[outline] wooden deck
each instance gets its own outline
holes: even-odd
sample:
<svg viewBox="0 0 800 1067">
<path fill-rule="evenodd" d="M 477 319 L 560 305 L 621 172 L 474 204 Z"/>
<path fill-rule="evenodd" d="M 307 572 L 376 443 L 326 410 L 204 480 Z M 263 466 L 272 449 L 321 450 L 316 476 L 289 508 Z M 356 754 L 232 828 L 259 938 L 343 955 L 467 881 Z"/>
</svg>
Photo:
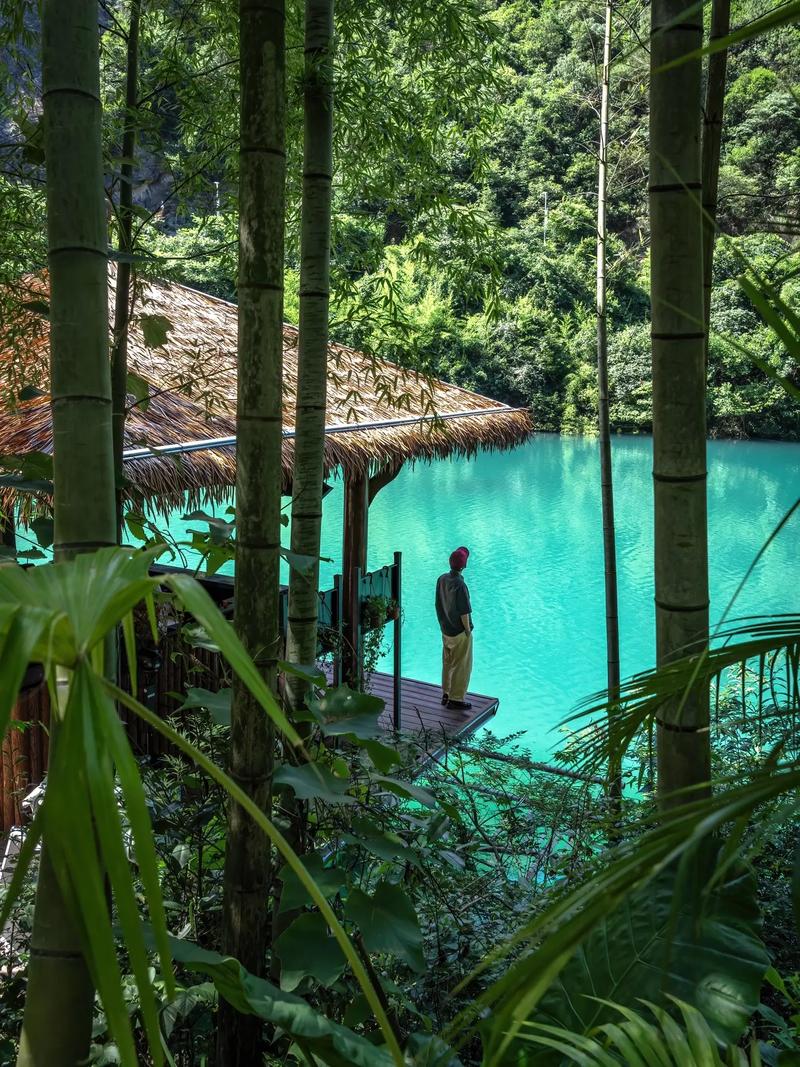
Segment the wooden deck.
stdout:
<svg viewBox="0 0 800 1067">
<path fill-rule="evenodd" d="M 441 690 L 439 686 L 403 677 L 402 686 L 400 727 L 402 731 L 411 733 L 424 731 L 440 735 L 444 734 L 451 738 L 468 736 L 477 730 L 496 714 L 499 702 L 497 698 L 469 692 L 465 699 L 473 705 L 467 713 L 451 710 L 441 704 Z M 393 679 L 391 675 L 375 672 L 371 677 L 369 689 L 372 694 L 385 700 L 386 708 L 381 720 L 388 730 L 392 728 L 394 713 Z"/>
</svg>

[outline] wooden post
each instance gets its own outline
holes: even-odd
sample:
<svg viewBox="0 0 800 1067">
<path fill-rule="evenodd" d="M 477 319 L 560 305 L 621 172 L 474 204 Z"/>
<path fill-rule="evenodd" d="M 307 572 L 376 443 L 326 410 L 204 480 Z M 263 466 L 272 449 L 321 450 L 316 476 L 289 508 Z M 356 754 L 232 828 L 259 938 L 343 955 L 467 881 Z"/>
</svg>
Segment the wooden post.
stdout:
<svg viewBox="0 0 800 1067">
<path fill-rule="evenodd" d="M 399 731 L 401 727 L 402 691 L 401 619 L 402 597 L 402 552 L 394 551 L 394 568 L 392 574 L 392 594 L 398 608 L 394 624 L 393 659 L 393 696 L 394 700 L 393 717 L 394 730 Z"/>
<path fill-rule="evenodd" d="M 363 476 L 345 474 L 345 483 L 343 527 L 343 629 L 344 643 L 342 652 L 343 658 L 343 681 L 350 685 L 357 684 L 361 674 L 360 612 L 360 576 L 366 565 L 368 526 L 368 479 Z"/>
<path fill-rule="evenodd" d="M 333 683 L 336 687 L 342 684 L 343 672 L 343 643 L 344 593 L 343 579 L 341 574 L 335 574 L 334 579 L 333 622 L 337 634 L 334 661 Z"/>
<path fill-rule="evenodd" d="M 17 548 L 16 541 L 16 528 L 14 512 L 12 507 L 9 514 L 0 514 L 0 543 L 15 552 Z"/>
</svg>

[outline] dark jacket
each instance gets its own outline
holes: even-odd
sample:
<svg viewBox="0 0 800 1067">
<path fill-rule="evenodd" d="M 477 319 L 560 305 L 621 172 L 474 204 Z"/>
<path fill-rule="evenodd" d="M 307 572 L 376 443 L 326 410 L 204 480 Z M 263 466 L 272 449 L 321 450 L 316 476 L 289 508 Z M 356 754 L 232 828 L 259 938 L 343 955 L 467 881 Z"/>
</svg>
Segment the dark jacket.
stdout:
<svg viewBox="0 0 800 1067">
<path fill-rule="evenodd" d="M 451 570 L 438 578 L 436 589 L 436 612 L 442 633 L 448 636 L 457 636 L 465 630 L 460 616 L 471 614 L 471 606 L 468 589 L 461 573 L 456 570 Z"/>
</svg>

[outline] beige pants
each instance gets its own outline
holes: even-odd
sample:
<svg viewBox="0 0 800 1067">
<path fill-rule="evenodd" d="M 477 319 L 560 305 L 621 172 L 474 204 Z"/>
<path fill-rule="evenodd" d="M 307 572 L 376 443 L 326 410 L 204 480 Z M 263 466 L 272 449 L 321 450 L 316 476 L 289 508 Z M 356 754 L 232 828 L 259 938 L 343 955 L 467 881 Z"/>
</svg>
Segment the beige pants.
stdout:
<svg viewBox="0 0 800 1067">
<path fill-rule="evenodd" d="M 471 673 L 473 661 L 473 642 L 472 633 L 463 632 L 455 637 L 442 634 L 443 650 L 442 688 L 444 693 L 448 695 L 451 700 L 458 701 L 464 701 Z"/>
</svg>

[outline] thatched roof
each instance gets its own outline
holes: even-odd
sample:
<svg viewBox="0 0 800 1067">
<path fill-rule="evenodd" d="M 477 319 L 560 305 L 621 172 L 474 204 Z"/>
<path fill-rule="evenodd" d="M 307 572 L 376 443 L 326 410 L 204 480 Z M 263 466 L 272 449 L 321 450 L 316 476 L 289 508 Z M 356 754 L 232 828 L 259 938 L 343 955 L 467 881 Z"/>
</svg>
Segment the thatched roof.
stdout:
<svg viewBox="0 0 800 1067">
<path fill-rule="evenodd" d="M 530 415 L 459 387 L 412 372 L 338 344 L 330 344 L 325 453 L 326 472 L 338 468 L 368 474 L 387 463 L 472 454 L 481 449 L 510 449 L 532 434 Z M 237 306 L 179 284 L 139 279 L 129 340 L 129 369 L 149 384 L 151 396 L 145 408 L 131 396 L 126 427 L 126 451 L 233 437 L 235 433 Z M 5 397 L 0 398 L 0 455 L 52 450 L 48 368 L 49 326 L 41 310 L 48 297 L 46 278 L 25 279 L 30 307 L 23 307 L 12 329 L 6 325 L 0 348 L 0 377 L 6 381 Z M 158 456 L 147 452 L 125 462 L 131 502 L 150 500 L 162 509 L 182 504 L 187 490 L 195 501 L 222 496 L 235 483 L 235 447 L 217 445 L 173 455 Z M 287 323 L 284 327 L 283 471 L 285 484 L 289 485 L 293 460 L 298 330 Z M 44 390 L 45 395 L 17 401 L 22 383 Z M 165 343 L 152 347 L 158 328 L 166 329 Z M 113 310 L 114 276 L 110 277 L 110 306 Z"/>
</svg>

